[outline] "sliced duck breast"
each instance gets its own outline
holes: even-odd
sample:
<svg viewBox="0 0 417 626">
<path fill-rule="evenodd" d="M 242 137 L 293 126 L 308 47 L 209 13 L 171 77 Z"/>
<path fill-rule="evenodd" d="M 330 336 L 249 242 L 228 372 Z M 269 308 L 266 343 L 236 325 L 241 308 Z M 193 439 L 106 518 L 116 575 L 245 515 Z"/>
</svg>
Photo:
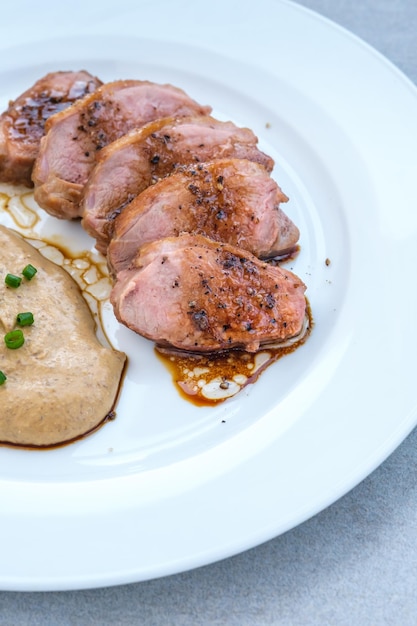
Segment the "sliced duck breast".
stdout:
<svg viewBox="0 0 417 626">
<path fill-rule="evenodd" d="M 44 134 L 46 121 L 53 115 L 67 108 L 77 100 L 97 89 L 102 83 L 99 79 L 84 71 L 58 71 L 46 75 L 37 81 L 31 87 L 9 104 L 8 108 L 0 117 L 0 182 L 22 184 L 28 187 L 32 187 L 33 183 L 31 178 L 33 165 L 38 153 L 40 141 Z"/>
<path fill-rule="evenodd" d="M 35 198 L 39 205 L 49 213 L 60 218 L 75 218 L 80 215 L 79 204 L 84 186 L 100 152 L 104 147 L 130 130 L 141 126 L 160 117 L 207 114 L 211 111 L 211 107 L 201 105 L 188 96 L 184 91 L 171 85 L 160 85 L 149 81 L 121 80 L 105 84 L 94 93 L 77 102 L 74 106 L 50 118 L 45 126 L 46 135 L 42 139 L 38 157 L 36 161 L 32 176 L 35 187 Z"/>
<path fill-rule="evenodd" d="M 196 166 L 200 163 L 222 158 L 231 158 L 246 159 L 261 164 L 270 172 L 274 164 L 273 159 L 259 150 L 257 137 L 250 129 L 237 127 L 234 123 L 221 121 L 209 116 L 190 117 L 161 119 L 129 133 L 105 148 L 102 152 L 85 188 L 81 207 L 83 219 L 83 225 L 87 232 L 97 239 L 97 249 L 104 251 L 112 236 L 114 220 L 132 200 L 147 187 L 184 166 L 192 164 Z"/>
<path fill-rule="evenodd" d="M 264 344 L 284 341 L 299 334 L 304 326 L 306 311 L 305 284 L 290 271 L 264 262 L 234 246 L 215 242 L 202 236 L 185 234 L 178 237 L 160 240 L 143 246 L 129 268 L 119 272 L 111 294 L 111 299 L 117 319 L 135 332 L 161 345 L 197 353 L 207 353 L 238 348 L 254 353 Z"/>
<path fill-rule="evenodd" d="M 281 256 L 295 250 L 299 236 L 299 230 L 280 207 L 280 203 L 289 201 L 287 197 L 262 165 L 243 159 L 219 159 L 208 163 L 191 166 L 162 179 L 139 194 L 121 213 L 114 222 L 114 232 L 107 250 L 107 259 L 113 275 L 128 267 L 140 248 L 145 244 L 156 240 L 187 233 L 200 234 L 216 241 L 221 241 L 238 246 L 261 258 Z M 106 244 L 101 237 L 100 246 L 103 250 Z"/>
</svg>

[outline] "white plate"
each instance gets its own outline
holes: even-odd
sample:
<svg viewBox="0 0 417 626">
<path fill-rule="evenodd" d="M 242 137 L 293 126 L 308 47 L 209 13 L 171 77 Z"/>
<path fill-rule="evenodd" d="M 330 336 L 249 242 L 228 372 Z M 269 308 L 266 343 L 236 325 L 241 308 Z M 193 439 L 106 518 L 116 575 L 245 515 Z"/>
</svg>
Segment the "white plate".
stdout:
<svg viewBox="0 0 417 626">
<path fill-rule="evenodd" d="M 215 4 L 210 12 L 201 3 L 152 1 L 135 8 L 136 2 L 109 2 L 102 2 L 98 20 L 92 7 L 78 27 L 78 12 L 53 4 L 43 16 L 36 3 L 22 2 L 26 17 L 23 27 L 10 8 L 2 8 L 4 28 L 0 42 L 0 108 L 49 70 L 85 67 L 106 80 L 127 77 L 175 83 L 201 102 L 213 104 L 215 115 L 251 127 L 259 135 L 261 147 L 276 159 L 274 175 L 291 199 L 286 208 L 302 231 L 302 250 L 293 267 L 306 283 L 315 321 L 314 331 L 306 344 L 268 369 L 256 385 L 216 408 L 197 408 L 178 397 L 167 371 L 153 356 L 152 345 L 116 325 L 108 309 L 105 324 L 116 345 L 127 352 L 131 361 L 115 420 L 87 439 L 62 449 L 39 453 L 0 448 L 0 528 L 1 532 L 0 589 L 41 590 L 84 588 L 138 581 L 182 571 L 235 554 L 288 530 L 333 502 L 367 475 L 403 440 L 416 423 L 415 364 L 417 299 L 414 287 L 417 262 L 417 213 L 415 203 L 417 124 L 417 92 L 410 82 L 375 51 L 331 23 L 291 3 L 261 0 L 256 5 L 238 0 Z M 47 218 L 43 223 L 44 232 L 61 232 L 81 247 L 92 244 L 76 227 Z"/>
</svg>

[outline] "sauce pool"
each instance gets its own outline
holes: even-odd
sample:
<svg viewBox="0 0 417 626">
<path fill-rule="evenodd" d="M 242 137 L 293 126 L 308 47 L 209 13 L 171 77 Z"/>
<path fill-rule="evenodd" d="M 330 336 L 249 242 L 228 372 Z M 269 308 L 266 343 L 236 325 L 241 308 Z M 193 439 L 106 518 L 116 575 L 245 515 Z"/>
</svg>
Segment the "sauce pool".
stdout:
<svg viewBox="0 0 417 626">
<path fill-rule="evenodd" d="M 254 383 L 265 369 L 282 357 L 294 351 L 305 342 L 311 332 L 313 325 L 311 310 L 307 302 L 306 317 L 306 326 L 300 338 L 280 346 L 264 347 L 254 354 L 238 350 L 212 355 L 198 355 L 175 353 L 156 346 L 155 354 L 171 374 L 174 385 L 182 398 L 197 406 L 206 406 L 215 405 L 235 395 L 246 386 Z M 111 288 L 111 281 L 108 273 L 106 259 L 99 253 L 87 251 L 75 255 L 64 243 L 51 242 L 36 235 L 36 226 L 41 218 L 36 204 L 33 199 L 33 193 L 25 189 L 23 193 L 19 193 L 19 189 L 8 186 L 4 191 L 0 190 L 0 208 L 9 213 L 16 225 L 18 231 L 24 236 L 45 256 L 64 268 L 77 282 L 95 318 L 98 336 L 105 345 L 111 345 L 104 333 L 101 317 L 102 304 L 108 301 Z M 292 260 L 299 254 L 299 245 L 291 253 L 279 259 L 274 259 L 269 262 L 275 265 Z"/>
<path fill-rule="evenodd" d="M 244 387 L 255 382 L 266 368 L 284 356 L 294 351 L 306 341 L 311 332 L 313 324 L 311 309 L 307 301 L 305 326 L 299 338 L 281 345 L 264 347 L 255 353 L 249 353 L 241 350 L 237 350 L 209 355 L 199 355 L 175 353 L 157 346 L 154 352 L 171 374 L 173 382 L 181 397 L 198 406 L 212 406 L 224 401 L 240 392 Z"/>
</svg>

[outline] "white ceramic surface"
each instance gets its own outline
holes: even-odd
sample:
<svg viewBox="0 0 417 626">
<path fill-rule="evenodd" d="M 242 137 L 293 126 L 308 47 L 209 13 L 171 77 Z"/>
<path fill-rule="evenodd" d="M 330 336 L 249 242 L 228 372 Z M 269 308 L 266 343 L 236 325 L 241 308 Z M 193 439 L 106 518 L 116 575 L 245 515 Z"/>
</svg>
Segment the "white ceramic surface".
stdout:
<svg viewBox="0 0 417 626">
<path fill-rule="evenodd" d="M 413 207 L 417 169 L 417 91 L 396 69 L 368 46 L 334 25 L 290 3 L 264 0 L 254 17 L 251 3 L 230 1 L 219 20 L 205 11 L 199 32 L 189 28 L 186 17 L 169 29 L 173 5 L 159 0 L 118 16 L 110 2 L 103 2 L 101 18 L 72 34 L 55 32 L 53 41 L 47 22 L 35 35 L 24 31 L 4 33 L 0 45 L 0 109 L 47 71 L 84 67 L 104 79 L 142 78 L 179 85 L 199 101 L 213 105 L 214 115 L 254 129 L 262 147 L 277 161 L 273 175 L 290 198 L 286 210 L 301 229 L 301 253 L 291 266 L 305 282 L 316 325 L 306 344 L 268 369 L 254 386 L 215 408 L 197 408 L 179 397 L 167 372 L 153 354 L 153 345 L 117 325 L 108 306 L 105 312 L 106 329 L 115 346 L 129 354 L 129 366 L 115 420 L 90 437 L 62 449 L 43 452 L 0 449 L 0 525 L 2 536 L 0 589 L 33 590 L 86 588 L 143 580 L 192 568 L 242 551 L 279 534 L 310 517 L 349 490 L 385 459 L 417 423 L 413 365 L 416 340 L 417 296 L 412 287 L 417 259 L 417 213 Z M 66 238 L 75 249 L 89 248 L 92 243 L 78 226 L 43 217 L 37 228 L 39 233 Z M 227 19 L 233 8 L 241 15 L 232 30 Z M 153 17 L 157 4 L 164 15 L 156 27 Z M 0 212 L 0 222 L 12 225 L 6 214 Z M 251 42 L 244 36 L 250 23 Z"/>
</svg>

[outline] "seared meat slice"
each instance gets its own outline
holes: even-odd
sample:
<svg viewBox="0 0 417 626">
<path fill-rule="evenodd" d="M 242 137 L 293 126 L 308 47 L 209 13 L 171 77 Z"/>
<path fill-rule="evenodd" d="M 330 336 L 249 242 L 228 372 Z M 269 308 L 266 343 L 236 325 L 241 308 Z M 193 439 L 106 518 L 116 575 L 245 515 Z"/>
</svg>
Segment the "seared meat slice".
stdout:
<svg viewBox="0 0 417 626">
<path fill-rule="evenodd" d="M 48 74 L 39 80 L 29 89 L 9 104 L 8 108 L 0 117 L 0 182 L 7 182 L 26 185 L 30 188 L 33 184 L 31 178 L 33 165 L 38 152 L 40 140 L 44 133 L 45 122 L 52 115 L 67 108 L 76 100 L 92 92 L 102 84 L 100 80 L 85 71 L 63 71 Z"/>
<path fill-rule="evenodd" d="M 182 165 L 201 163 L 220 158 L 232 157 L 254 161 L 263 165 L 270 172 L 274 164 L 273 160 L 258 149 L 257 138 L 252 131 L 246 128 L 240 128 L 231 122 L 221 122 L 209 116 L 161 119 L 129 133 L 103 150 L 85 188 L 82 204 L 83 226 L 90 234 L 98 240 L 98 249 L 104 250 L 112 235 L 113 220 L 133 198 L 151 184 L 172 173 Z"/>
<path fill-rule="evenodd" d="M 256 257 L 267 258 L 285 254 L 294 249 L 299 237 L 299 230 L 280 208 L 280 203 L 289 200 L 263 166 L 246 160 L 238 159 L 221 159 L 179 171 L 147 188 L 132 201 L 115 220 L 113 236 L 107 250 L 107 258 L 111 271 L 115 274 L 128 266 L 140 247 L 152 241 L 184 233 L 201 234 L 213 240 L 226 242 L 252 252 Z"/>
<path fill-rule="evenodd" d="M 119 273 L 111 294 L 111 299 L 117 319 L 129 328 L 161 345 L 168 345 L 187 352 L 207 353 L 235 348 L 241 348 L 249 352 L 256 352 L 263 344 L 283 341 L 299 334 L 303 327 L 306 313 L 305 285 L 299 278 L 289 271 L 268 264 L 234 246 L 214 242 L 202 236 L 186 234 L 178 237 L 159 240 L 144 246 L 129 268 Z"/>
<path fill-rule="evenodd" d="M 35 184 L 35 198 L 41 207 L 51 214 L 61 218 L 74 218 L 79 216 L 79 202 L 81 193 L 100 150 L 105 146 L 130 130 L 162 117 L 207 114 L 211 111 L 211 107 L 202 106 L 193 100 L 182 90 L 170 85 L 160 85 L 148 81 L 122 80 L 105 84 L 93 94 L 84 98 L 69 109 L 50 119 L 46 125 L 46 135 L 42 141 L 39 155 L 35 165 L 32 177 Z"/>
</svg>

